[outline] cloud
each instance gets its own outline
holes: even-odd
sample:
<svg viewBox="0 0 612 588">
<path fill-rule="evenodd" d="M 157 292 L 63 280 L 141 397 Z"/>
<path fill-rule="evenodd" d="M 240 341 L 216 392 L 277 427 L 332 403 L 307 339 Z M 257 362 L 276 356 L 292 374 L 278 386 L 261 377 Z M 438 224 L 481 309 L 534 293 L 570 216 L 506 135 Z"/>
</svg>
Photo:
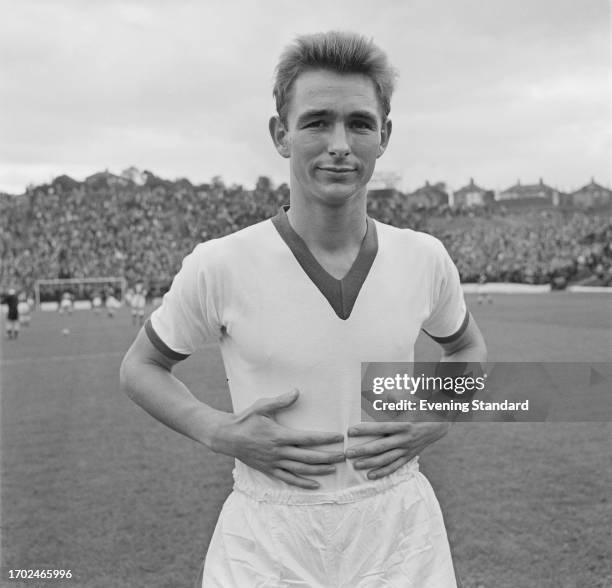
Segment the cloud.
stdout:
<svg viewBox="0 0 612 588">
<path fill-rule="evenodd" d="M 514 180 L 517 175 L 536 176 L 549 169 L 558 184 L 585 182 L 594 174 L 609 183 L 610 144 L 602 130 L 610 126 L 609 4 L 600 0 L 581 4 L 568 0 L 513 1 L 385 1 L 374 4 L 365 0 L 298 3 L 281 0 L 254 1 L 112 1 L 98 2 L 26 0 L 18 3 L 0 3 L 5 18 L 0 25 L 0 60 L 3 82 L 0 88 L 0 189 L 21 190 L 30 169 L 30 181 L 48 181 L 48 175 L 87 169 L 89 173 L 108 166 L 117 171 L 135 163 L 172 177 L 183 175 L 200 182 L 220 173 L 228 182 L 253 183 L 258 175 L 271 175 L 277 182 L 287 178 L 287 164 L 274 151 L 267 133 L 267 119 L 273 112 L 271 93 L 273 69 L 282 48 L 299 33 L 337 28 L 357 30 L 375 38 L 401 72 L 393 103 L 394 137 L 380 167 L 401 173 L 412 188 L 432 173 L 454 185 L 475 174 L 501 184 Z"/>
</svg>

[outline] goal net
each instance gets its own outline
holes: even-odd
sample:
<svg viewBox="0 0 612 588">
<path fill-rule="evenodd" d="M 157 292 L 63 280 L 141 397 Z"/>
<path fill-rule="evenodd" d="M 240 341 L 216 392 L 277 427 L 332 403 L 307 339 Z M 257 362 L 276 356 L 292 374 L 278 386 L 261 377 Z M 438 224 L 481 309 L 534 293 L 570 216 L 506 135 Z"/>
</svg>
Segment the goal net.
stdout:
<svg viewBox="0 0 612 588">
<path fill-rule="evenodd" d="M 96 277 L 94 278 L 52 279 L 43 279 L 35 281 L 35 297 L 36 307 L 39 309 L 42 303 L 53 302 L 59 302 L 63 293 L 68 292 L 72 294 L 75 301 L 92 301 L 95 296 L 102 297 L 112 295 L 120 301 L 124 301 L 126 290 L 126 280 L 122 277 Z"/>
</svg>

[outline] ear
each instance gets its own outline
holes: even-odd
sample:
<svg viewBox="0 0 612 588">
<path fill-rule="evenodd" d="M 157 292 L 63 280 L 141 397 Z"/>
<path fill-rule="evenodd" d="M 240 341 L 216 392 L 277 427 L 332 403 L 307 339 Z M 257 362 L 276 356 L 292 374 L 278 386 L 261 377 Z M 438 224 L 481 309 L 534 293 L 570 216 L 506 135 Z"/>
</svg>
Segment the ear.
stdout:
<svg viewBox="0 0 612 588">
<path fill-rule="evenodd" d="M 279 116 L 272 116 L 269 121 L 269 131 L 274 144 L 279 154 L 285 158 L 290 158 L 290 153 L 288 132 L 284 124 L 281 120 Z"/>
<path fill-rule="evenodd" d="M 382 125 L 381 130 L 381 140 L 378 152 L 377 158 L 381 156 L 385 151 L 388 145 L 392 130 L 392 122 L 390 119 L 386 119 Z"/>
</svg>

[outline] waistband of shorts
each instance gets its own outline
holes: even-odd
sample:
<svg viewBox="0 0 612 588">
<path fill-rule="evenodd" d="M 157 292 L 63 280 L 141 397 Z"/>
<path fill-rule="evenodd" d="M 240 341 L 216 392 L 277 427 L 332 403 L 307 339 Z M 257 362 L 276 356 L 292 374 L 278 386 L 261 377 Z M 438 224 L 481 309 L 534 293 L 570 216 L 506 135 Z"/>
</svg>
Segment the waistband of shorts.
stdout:
<svg viewBox="0 0 612 588">
<path fill-rule="evenodd" d="M 395 472 L 381 479 L 364 482 L 363 484 L 332 492 L 309 492 L 298 489 L 294 490 L 287 488 L 277 489 L 264 487 L 254 483 L 235 469 L 233 473 L 234 479 L 234 490 L 246 495 L 254 500 L 271 504 L 288 505 L 344 504 L 355 502 L 381 493 L 392 488 L 416 475 L 419 471 L 418 456 Z"/>
</svg>

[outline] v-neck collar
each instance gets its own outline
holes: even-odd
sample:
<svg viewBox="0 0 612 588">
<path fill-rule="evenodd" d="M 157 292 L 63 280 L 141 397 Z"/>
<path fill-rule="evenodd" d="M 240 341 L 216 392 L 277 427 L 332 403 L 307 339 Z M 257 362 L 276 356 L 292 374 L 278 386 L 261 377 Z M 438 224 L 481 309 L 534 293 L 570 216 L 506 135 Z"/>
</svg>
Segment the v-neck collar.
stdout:
<svg viewBox="0 0 612 588">
<path fill-rule="evenodd" d="M 347 274 L 341 279 L 335 278 L 322 267 L 308 248 L 305 242 L 295 231 L 291 225 L 286 213 L 290 206 L 282 206 L 275 217 L 271 219 L 274 226 L 293 254 L 299 264 L 312 282 L 320 291 L 332 307 L 337 316 L 343 320 L 348 319 L 378 251 L 378 241 L 375 223 L 371 218 L 366 217 L 367 226 L 366 233 L 357 256 Z"/>
</svg>

